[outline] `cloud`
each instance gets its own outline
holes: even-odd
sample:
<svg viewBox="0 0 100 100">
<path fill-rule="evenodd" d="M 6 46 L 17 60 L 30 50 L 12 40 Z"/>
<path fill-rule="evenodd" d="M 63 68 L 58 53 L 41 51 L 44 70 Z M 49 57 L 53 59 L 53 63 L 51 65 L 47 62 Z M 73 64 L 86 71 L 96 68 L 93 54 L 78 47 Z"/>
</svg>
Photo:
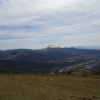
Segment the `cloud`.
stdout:
<svg viewBox="0 0 100 100">
<path fill-rule="evenodd" d="M 56 0 L 58 1 L 50 0 L 4 0 L 0 0 L 0 41 L 1 49 L 21 48 L 33 48 L 31 49 L 39 48 L 43 48 L 47 45 L 49 44 L 56 43 L 66 47 L 67 46 L 77 45 L 99 45 L 98 42 L 100 42 L 99 38 L 100 30 L 99 32 L 100 22 L 100 1 L 98 0 L 91 0 L 91 2 L 86 0 Z M 66 45 L 65 41 L 67 41 L 67 39 L 69 44 Z M 87 40 L 82 42 L 80 42 L 84 39 L 88 39 Z M 89 42 L 86 44 L 86 41 Z M 34 48 L 33 46 L 34 43 Z"/>
<path fill-rule="evenodd" d="M 81 46 L 79 45 L 86 46 L 94 46 L 92 45 L 98 46 L 99 44 L 100 37 L 100 33 L 92 33 L 90 34 L 85 34 L 83 35 L 84 34 L 80 35 L 75 36 L 77 35 L 73 36 L 69 35 L 70 36 L 62 36 L 62 37 L 59 41 L 59 43 L 61 43 L 64 48 L 65 44 L 67 44 L 65 45 L 69 47 L 72 46 Z M 71 40 L 72 40 L 72 41 L 71 42 Z M 61 41 L 62 42 L 60 42 L 60 41 Z"/>
</svg>

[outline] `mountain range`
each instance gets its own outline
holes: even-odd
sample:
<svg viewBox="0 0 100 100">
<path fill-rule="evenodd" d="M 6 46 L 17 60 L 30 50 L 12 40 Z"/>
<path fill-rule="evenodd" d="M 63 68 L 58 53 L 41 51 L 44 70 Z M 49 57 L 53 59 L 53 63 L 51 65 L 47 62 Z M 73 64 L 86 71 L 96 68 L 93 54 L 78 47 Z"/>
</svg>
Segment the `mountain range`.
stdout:
<svg viewBox="0 0 100 100">
<path fill-rule="evenodd" d="M 73 68 L 76 67 L 82 67 L 89 68 L 97 70 L 100 70 L 100 50 L 88 49 L 79 49 L 75 48 L 71 47 L 73 48 L 50 48 L 45 52 L 44 53 L 44 49 L 33 50 L 29 49 L 20 49 L 4 50 L 6 51 L 0 50 L 0 72 L 3 73 L 16 73 L 14 72 L 21 73 L 56 73 L 62 70 L 64 70 L 69 67 Z"/>
</svg>

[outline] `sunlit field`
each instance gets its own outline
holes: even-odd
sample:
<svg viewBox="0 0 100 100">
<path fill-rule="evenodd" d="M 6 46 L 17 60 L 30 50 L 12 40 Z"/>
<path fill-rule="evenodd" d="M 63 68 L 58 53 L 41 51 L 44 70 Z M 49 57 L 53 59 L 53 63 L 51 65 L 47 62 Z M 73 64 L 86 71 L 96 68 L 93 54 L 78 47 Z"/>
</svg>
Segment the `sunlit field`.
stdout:
<svg viewBox="0 0 100 100">
<path fill-rule="evenodd" d="M 43 75 L 25 74 L 1 74 L 0 77 L 0 100 L 100 100 L 100 76 L 86 76 L 88 77 L 77 76 L 59 75 Z"/>
</svg>

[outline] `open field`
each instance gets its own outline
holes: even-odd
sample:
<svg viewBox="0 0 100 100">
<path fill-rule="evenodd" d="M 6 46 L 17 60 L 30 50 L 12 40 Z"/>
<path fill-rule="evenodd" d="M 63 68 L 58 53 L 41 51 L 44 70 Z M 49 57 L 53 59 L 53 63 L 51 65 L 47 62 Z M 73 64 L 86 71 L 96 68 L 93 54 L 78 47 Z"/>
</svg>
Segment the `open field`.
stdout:
<svg viewBox="0 0 100 100">
<path fill-rule="evenodd" d="M 13 74 L 15 75 L 9 74 L 1 74 L 0 77 L 0 100 L 100 100 L 100 76 L 86 76 L 88 77 L 77 76 L 59 75 L 44 75 L 20 74 Z"/>
</svg>

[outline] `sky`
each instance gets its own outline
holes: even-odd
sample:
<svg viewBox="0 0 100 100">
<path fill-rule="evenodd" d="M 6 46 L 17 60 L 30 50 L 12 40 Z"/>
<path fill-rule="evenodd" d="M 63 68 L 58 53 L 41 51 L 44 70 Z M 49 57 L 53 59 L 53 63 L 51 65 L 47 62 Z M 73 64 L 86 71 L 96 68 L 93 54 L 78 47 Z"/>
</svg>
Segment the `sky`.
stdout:
<svg viewBox="0 0 100 100">
<path fill-rule="evenodd" d="M 84 46 L 100 46 L 100 0 L 0 0 L 0 50 L 24 48 L 27 49 L 40 49 L 44 48 L 50 44 L 58 44 L 62 47 Z"/>
</svg>

